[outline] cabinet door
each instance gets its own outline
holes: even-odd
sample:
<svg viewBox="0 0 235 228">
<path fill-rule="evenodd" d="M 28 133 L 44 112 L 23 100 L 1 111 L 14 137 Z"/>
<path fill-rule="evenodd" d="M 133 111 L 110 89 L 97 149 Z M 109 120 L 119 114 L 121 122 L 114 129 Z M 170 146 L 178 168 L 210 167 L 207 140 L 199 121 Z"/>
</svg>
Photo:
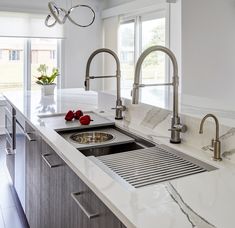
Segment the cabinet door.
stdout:
<svg viewBox="0 0 235 228">
<path fill-rule="evenodd" d="M 67 198 L 67 214 L 68 222 L 67 227 L 72 228 L 123 228 L 125 227 L 120 221 L 102 202 L 80 178 L 69 168 L 67 168 L 66 173 L 66 177 L 67 195 L 66 200 Z"/>
<path fill-rule="evenodd" d="M 16 134 L 15 139 L 16 143 L 15 164 L 15 177 L 14 186 L 16 191 L 22 207 L 25 212 L 25 194 L 26 184 L 25 180 L 26 160 L 25 148 L 26 140 L 25 131 L 24 129 L 18 122 L 16 119 Z"/>
<path fill-rule="evenodd" d="M 26 137 L 26 172 L 26 176 L 25 180 L 26 184 L 25 207 L 26 207 L 25 211 L 28 222 L 31 228 L 40 228 L 40 184 L 41 166 L 41 162 L 40 164 L 41 158 L 40 154 L 41 148 L 41 140 L 40 136 L 36 134 L 36 133 L 32 127 L 26 123 L 26 131 L 28 135 L 28 137 Z"/>
<path fill-rule="evenodd" d="M 88 213 L 92 213 L 91 210 L 91 205 L 88 204 L 90 203 L 89 196 L 89 190 L 87 186 L 83 184 L 83 183 L 73 171 L 67 166 L 66 169 L 66 174 L 65 178 L 66 180 L 65 184 L 66 188 L 66 195 L 65 199 L 66 199 L 65 203 L 66 209 L 66 218 L 67 226 L 65 227 L 72 228 L 90 228 L 90 220 L 84 212 L 85 209 Z M 79 197 L 79 199 L 76 198 Z M 77 195 L 80 194 L 79 196 Z"/>
<path fill-rule="evenodd" d="M 99 212 L 99 216 L 94 220 L 92 221 L 91 226 L 93 228 L 110 228 L 108 227 L 117 228 L 123 228 L 125 227 L 121 222 L 111 211 L 107 206 L 105 206 L 103 202 L 92 192 L 91 197 L 91 202 L 94 206 L 94 209 Z"/>
<path fill-rule="evenodd" d="M 63 228 L 67 227 L 65 224 L 65 214 L 64 199 L 65 195 L 64 191 L 65 187 L 64 185 L 65 179 L 65 164 L 62 159 L 58 156 L 48 144 L 42 141 L 42 147 L 41 158 L 42 162 L 41 171 L 41 198 L 40 202 L 41 206 L 41 227 L 46 228 Z"/>
</svg>

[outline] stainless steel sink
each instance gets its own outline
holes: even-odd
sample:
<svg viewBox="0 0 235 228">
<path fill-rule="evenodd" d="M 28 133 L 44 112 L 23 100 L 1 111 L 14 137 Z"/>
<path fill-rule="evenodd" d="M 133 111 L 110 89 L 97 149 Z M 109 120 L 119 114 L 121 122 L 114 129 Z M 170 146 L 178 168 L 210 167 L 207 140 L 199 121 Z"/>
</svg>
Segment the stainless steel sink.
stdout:
<svg viewBox="0 0 235 228">
<path fill-rule="evenodd" d="M 123 183 L 132 188 L 138 188 L 187 176 L 215 170 L 216 168 L 199 160 L 164 145 L 159 145 L 134 134 L 113 126 L 114 127 L 109 127 L 85 130 L 82 131 L 59 133 L 82 153 L 115 179 Z"/>
<path fill-rule="evenodd" d="M 129 151 L 132 151 L 145 148 L 146 146 L 140 143 L 136 142 L 129 142 L 131 143 L 126 143 L 122 144 L 114 145 L 100 147 L 94 148 L 80 149 L 78 150 L 86 156 L 93 156 L 97 157 L 101 156 L 114 154 L 121 153 Z M 148 145 L 151 146 L 155 146 L 153 145 Z"/>
<path fill-rule="evenodd" d="M 79 130 L 68 132 L 57 132 L 75 147 L 86 156 L 99 156 L 118 153 L 140 149 L 142 148 L 153 147 L 156 145 L 149 141 L 123 130 L 116 127 L 106 127 L 102 128 L 98 128 L 83 130 L 77 131 Z"/>
<path fill-rule="evenodd" d="M 90 132 L 76 133 L 70 136 L 70 140 L 71 139 L 76 142 L 80 144 L 99 144 L 105 142 L 110 141 L 114 139 L 114 137 L 113 135 L 106 132 L 94 131 L 92 131 Z"/>
</svg>

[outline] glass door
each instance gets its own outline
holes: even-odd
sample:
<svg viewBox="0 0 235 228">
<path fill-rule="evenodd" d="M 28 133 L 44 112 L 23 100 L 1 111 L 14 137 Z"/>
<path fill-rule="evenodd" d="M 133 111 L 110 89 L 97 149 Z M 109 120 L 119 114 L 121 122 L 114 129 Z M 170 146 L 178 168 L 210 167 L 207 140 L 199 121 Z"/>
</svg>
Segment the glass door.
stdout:
<svg viewBox="0 0 235 228">
<path fill-rule="evenodd" d="M 24 80 L 24 44 L 25 40 L 22 38 L 0 38 L 0 92 L 3 92 L 15 90 L 23 90 Z"/>
</svg>

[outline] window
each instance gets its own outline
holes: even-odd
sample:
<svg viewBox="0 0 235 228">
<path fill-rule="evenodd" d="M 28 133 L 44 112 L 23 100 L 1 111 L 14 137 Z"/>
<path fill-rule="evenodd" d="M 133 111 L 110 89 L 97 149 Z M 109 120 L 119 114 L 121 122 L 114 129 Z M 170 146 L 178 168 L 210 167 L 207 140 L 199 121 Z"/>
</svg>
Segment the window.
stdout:
<svg viewBox="0 0 235 228">
<path fill-rule="evenodd" d="M 31 64 L 31 76 L 32 74 L 31 81 L 31 89 L 35 90 L 35 89 L 39 88 L 37 84 L 34 82 L 36 82 L 35 77 L 39 75 L 38 74 L 37 70 L 39 65 L 42 64 L 46 64 L 48 67 L 48 72 L 51 72 L 54 67 L 58 67 L 57 58 L 56 59 L 57 53 L 57 45 L 58 41 L 55 39 L 45 39 L 34 38 L 36 39 L 31 39 L 31 56 L 36 56 L 34 60 L 32 57 Z"/>
<path fill-rule="evenodd" d="M 35 90 L 41 88 L 35 83 L 36 79 L 35 77 L 39 76 L 37 70 L 40 64 L 45 64 L 50 68 L 47 70 L 51 71 L 54 67 L 58 67 L 57 50 L 59 46 L 60 49 L 60 40 L 56 39 L 38 38 L 26 39 L 28 38 L 6 38 L 0 37 L 0 51 L 1 55 L 0 66 L 0 92 L 23 89 L 31 89 Z M 51 58 L 51 53 L 53 53 L 53 58 Z"/>
<path fill-rule="evenodd" d="M 141 52 L 153 45 L 160 45 L 165 46 L 165 18 L 156 18 L 158 19 L 142 20 L 141 43 Z M 166 75 L 165 74 L 165 56 L 163 53 L 155 52 L 148 56 L 142 66 L 142 82 L 145 83 L 152 83 L 156 82 L 163 83 L 165 80 Z"/>
<path fill-rule="evenodd" d="M 135 62 L 135 20 L 131 20 L 122 23 L 119 30 L 119 43 L 120 41 L 119 48 L 119 52 L 122 69 L 122 88 L 127 88 L 127 89 L 131 87 L 133 83 L 134 68 Z"/>
<path fill-rule="evenodd" d="M 9 60 L 11 61 L 20 60 L 20 50 L 9 50 Z"/>
<path fill-rule="evenodd" d="M 158 45 L 167 46 L 166 38 L 167 30 L 166 19 L 165 12 L 150 13 L 152 14 L 138 16 L 130 18 L 122 18 L 119 29 L 119 54 L 121 63 L 122 77 L 122 87 L 123 89 L 122 94 L 127 97 L 130 97 L 130 91 L 131 91 L 134 79 L 134 75 L 135 65 L 141 53 L 149 47 L 154 45 Z M 166 70 L 166 66 L 165 55 L 160 52 L 154 52 L 147 57 L 142 65 L 141 79 L 142 83 L 148 84 L 157 83 L 162 83 L 168 81 L 168 75 Z M 169 89 L 165 87 L 148 87 L 140 89 L 140 97 L 143 90 L 144 96 L 140 98 L 142 102 L 149 103 L 153 104 L 153 100 L 157 101 L 156 105 L 162 105 L 157 102 L 160 101 L 164 101 L 165 96 Z M 149 99 L 149 97 L 156 97 L 156 99 Z M 164 95 L 164 98 L 159 98 Z"/>
<path fill-rule="evenodd" d="M 0 63 L 0 92 L 7 91 L 15 89 L 23 89 L 24 73 L 24 39 L 20 38 L 16 39 L 12 38 L 0 38 L 0 48 L 2 55 L 2 57 Z M 21 52 L 22 58 L 19 58 L 19 54 L 20 53 L 16 54 L 15 49 L 16 47 L 18 51 L 21 50 Z M 15 61 L 17 56 L 18 54 L 18 61 Z"/>
</svg>

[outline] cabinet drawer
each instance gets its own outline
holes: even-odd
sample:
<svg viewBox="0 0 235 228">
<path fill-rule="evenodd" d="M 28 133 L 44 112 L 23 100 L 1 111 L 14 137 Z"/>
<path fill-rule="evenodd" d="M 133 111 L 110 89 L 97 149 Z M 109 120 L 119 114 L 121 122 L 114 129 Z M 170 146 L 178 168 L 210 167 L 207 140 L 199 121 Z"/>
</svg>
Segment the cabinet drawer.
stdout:
<svg viewBox="0 0 235 228">
<path fill-rule="evenodd" d="M 41 163 L 41 156 L 40 152 L 41 148 L 40 137 L 37 135 L 35 134 L 31 137 L 33 137 L 35 141 L 30 141 L 30 140 L 26 138 L 26 181 L 26 185 L 38 187 L 40 186 L 40 180 L 41 166 L 40 161 Z"/>
<path fill-rule="evenodd" d="M 120 221 L 104 204 L 88 186 L 69 168 L 66 172 L 66 182 L 68 197 L 70 197 L 68 203 L 68 212 L 71 216 L 66 216 L 71 218 L 69 227 L 73 228 L 78 227 L 82 222 L 83 226 L 80 227 L 99 228 L 123 228 L 125 227 Z"/>
</svg>

